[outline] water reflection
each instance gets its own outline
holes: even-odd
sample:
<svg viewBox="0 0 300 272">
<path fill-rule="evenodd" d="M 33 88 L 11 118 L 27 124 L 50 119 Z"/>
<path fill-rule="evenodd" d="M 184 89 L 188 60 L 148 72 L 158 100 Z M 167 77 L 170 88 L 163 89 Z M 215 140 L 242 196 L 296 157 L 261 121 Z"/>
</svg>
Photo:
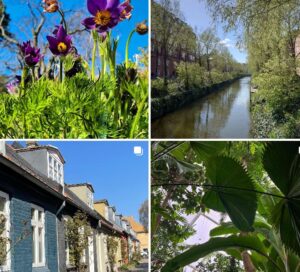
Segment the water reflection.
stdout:
<svg viewBox="0 0 300 272">
<path fill-rule="evenodd" d="M 250 77 L 246 77 L 236 81 L 230 85 L 202 99 L 196 101 L 184 107 L 157 120 L 152 123 L 152 138 L 250 138 L 250 112 L 249 108 L 250 100 Z"/>
</svg>

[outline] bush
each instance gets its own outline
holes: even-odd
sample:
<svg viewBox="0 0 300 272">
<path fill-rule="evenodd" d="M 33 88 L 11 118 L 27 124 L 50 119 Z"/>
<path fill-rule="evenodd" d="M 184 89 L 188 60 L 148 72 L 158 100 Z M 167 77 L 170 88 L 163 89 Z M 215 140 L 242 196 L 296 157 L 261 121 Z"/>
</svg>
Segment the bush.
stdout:
<svg viewBox="0 0 300 272">
<path fill-rule="evenodd" d="M 156 79 L 151 81 L 151 97 L 154 98 L 163 97 L 167 95 L 168 93 L 167 87 L 165 86 L 164 81 L 162 78 L 158 78 Z"/>
<path fill-rule="evenodd" d="M 28 85 L 16 95 L 11 95 L 4 93 L 0 93 L 0 113 L 2 117 L 0 121 L 0 134 L 1 138 L 108 138 L 147 137 L 147 103 L 141 96 L 147 93 L 147 81 L 140 79 L 136 82 L 127 82 L 118 87 L 115 80 L 110 77 L 103 77 L 95 82 L 90 79 L 84 74 L 78 74 L 74 77 L 65 79 L 64 84 L 43 78 L 36 82 Z M 138 114 L 140 115 L 133 129 L 133 125 Z M 117 99 L 123 102 L 117 104 Z"/>
</svg>

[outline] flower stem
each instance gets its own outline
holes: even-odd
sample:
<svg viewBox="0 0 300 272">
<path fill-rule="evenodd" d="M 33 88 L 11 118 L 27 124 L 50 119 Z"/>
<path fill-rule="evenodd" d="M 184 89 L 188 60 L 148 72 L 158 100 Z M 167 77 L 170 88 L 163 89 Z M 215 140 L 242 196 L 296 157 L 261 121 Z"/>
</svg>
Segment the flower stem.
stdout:
<svg viewBox="0 0 300 272">
<path fill-rule="evenodd" d="M 130 131 L 130 135 L 129 137 L 131 140 L 134 136 L 134 133 L 141 117 L 142 115 L 142 111 L 146 102 L 146 101 L 148 97 L 146 96 L 141 102 L 138 107 L 138 111 L 135 117 Z"/>
<path fill-rule="evenodd" d="M 60 13 L 64 27 L 66 32 L 68 32 L 67 25 L 64 15 L 65 14 L 61 11 L 63 10 L 58 9 L 59 14 Z"/>
<path fill-rule="evenodd" d="M 132 30 L 128 37 L 126 44 L 125 53 L 125 67 L 128 68 L 129 64 L 129 47 L 131 40 L 131 39 L 133 35 L 136 31 L 135 29 L 133 30 Z"/>
<path fill-rule="evenodd" d="M 63 60 L 64 59 L 60 58 L 60 62 L 59 73 L 59 81 L 62 82 L 63 78 Z"/>
<path fill-rule="evenodd" d="M 35 71 L 34 67 L 31 68 L 32 76 L 32 81 L 34 84 L 35 80 Z"/>
<path fill-rule="evenodd" d="M 97 33 L 94 31 L 93 30 L 92 34 L 94 42 L 92 54 L 92 62 L 91 77 L 94 82 L 95 79 L 95 67 L 96 57 L 96 53 L 98 41 Z"/>
</svg>

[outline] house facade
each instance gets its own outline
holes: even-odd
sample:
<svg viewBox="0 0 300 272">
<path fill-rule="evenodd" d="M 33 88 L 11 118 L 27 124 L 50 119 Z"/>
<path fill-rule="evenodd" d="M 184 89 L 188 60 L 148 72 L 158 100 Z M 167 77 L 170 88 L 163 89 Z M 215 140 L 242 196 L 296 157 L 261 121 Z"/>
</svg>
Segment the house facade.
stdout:
<svg viewBox="0 0 300 272">
<path fill-rule="evenodd" d="M 125 219 L 130 225 L 133 230 L 136 234 L 137 240 L 139 241 L 140 245 L 140 252 L 143 252 L 148 253 L 149 251 L 149 245 L 148 236 L 149 238 L 148 232 L 143 225 L 136 221 L 135 220 L 133 216 L 128 216 L 130 217 L 124 217 L 124 221 Z"/>
<path fill-rule="evenodd" d="M 88 239 L 88 246 L 83 252 L 81 261 L 89 272 L 104 272 L 111 271 L 108 260 L 107 238 L 113 235 L 128 236 L 126 232 L 122 227 L 121 219 L 114 222 L 97 211 L 94 207 L 94 190 L 91 184 L 87 183 L 66 185 L 64 178 L 64 169 L 65 161 L 59 150 L 53 146 L 41 146 L 34 142 L 28 142 L 25 147 L 17 143 L 10 144 L 0 141 L 0 219 L 5 222 L 1 235 L 3 239 L 10 239 L 4 245 L 0 242 L 0 251 L 7 252 L 5 258 L 0 258 L 0 271 L 27 272 L 52 272 L 75 271 L 66 234 L 67 221 L 72 219 L 76 212 L 80 211 L 86 214 L 88 222 L 91 228 L 91 234 Z M 121 261 L 117 265 L 123 264 L 121 253 L 115 258 Z"/>
<path fill-rule="evenodd" d="M 160 37 L 159 31 L 152 29 L 151 38 L 151 78 L 164 77 L 165 65 L 166 65 L 167 77 L 171 78 L 176 76 L 176 67 L 181 61 L 188 62 L 196 62 L 196 36 L 192 28 L 186 23 L 178 18 L 173 14 L 163 9 L 161 5 L 153 1 L 152 2 L 152 13 L 158 14 L 163 12 L 162 18 L 166 18 L 163 20 L 172 20 L 177 26 L 178 31 L 185 33 L 186 37 L 189 37 L 189 45 L 187 46 L 184 41 L 178 41 L 176 38 L 172 39 L 172 46 L 168 46 L 165 49 L 162 41 L 163 37 Z M 164 60 L 166 56 L 166 64 Z"/>
</svg>

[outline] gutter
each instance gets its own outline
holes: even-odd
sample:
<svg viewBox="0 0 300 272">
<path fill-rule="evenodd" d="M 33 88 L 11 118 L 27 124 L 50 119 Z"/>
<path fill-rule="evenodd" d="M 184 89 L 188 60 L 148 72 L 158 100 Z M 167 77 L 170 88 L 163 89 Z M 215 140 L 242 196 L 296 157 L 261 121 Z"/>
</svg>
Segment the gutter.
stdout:
<svg viewBox="0 0 300 272">
<path fill-rule="evenodd" d="M 57 261 L 58 269 L 60 269 L 60 258 L 59 249 L 59 245 L 58 232 L 59 234 L 58 227 L 58 218 L 57 216 L 59 215 L 66 205 L 66 201 L 64 200 L 56 213 L 56 226 L 57 240 L 56 238 L 57 246 L 57 251 L 56 249 L 57 255 Z"/>
</svg>

